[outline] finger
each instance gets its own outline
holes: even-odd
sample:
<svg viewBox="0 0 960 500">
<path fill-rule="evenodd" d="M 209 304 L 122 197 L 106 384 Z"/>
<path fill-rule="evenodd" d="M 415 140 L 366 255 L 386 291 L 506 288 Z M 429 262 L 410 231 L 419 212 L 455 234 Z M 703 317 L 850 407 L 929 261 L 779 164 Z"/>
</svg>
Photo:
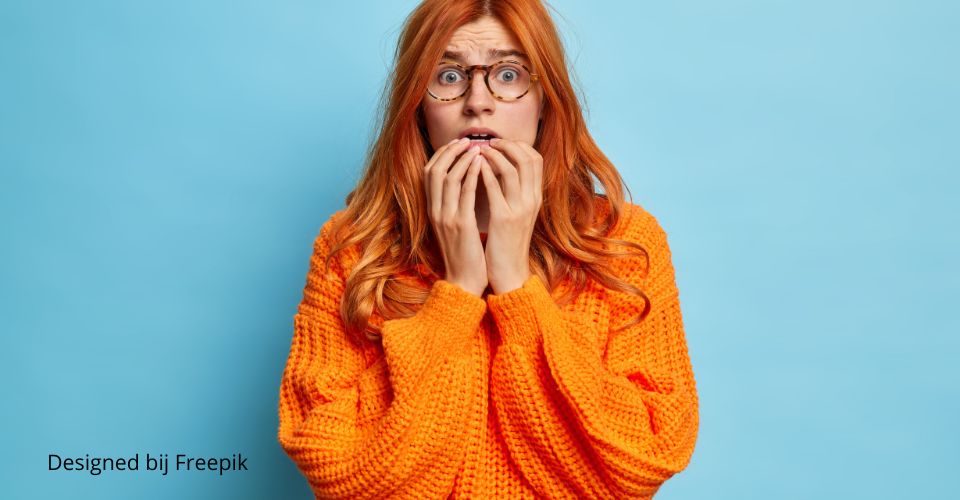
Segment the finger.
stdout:
<svg viewBox="0 0 960 500">
<path fill-rule="evenodd" d="M 444 164 L 445 161 L 447 166 L 449 166 L 450 162 L 469 147 L 469 140 L 456 140 L 452 142 L 440 147 L 428 161 L 424 167 L 424 171 L 427 172 L 433 167 L 439 164 Z"/>
<path fill-rule="evenodd" d="M 470 147 L 470 140 L 467 138 L 462 138 L 453 144 L 437 157 L 437 161 L 435 165 L 448 167 L 448 169 L 455 159 Z"/>
<path fill-rule="evenodd" d="M 456 163 L 447 173 L 443 179 L 442 213 L 444 216 L 451 217 L 455 215 L 459 207 L 459 198 L 461 187 L 462 178 L 466 169 L 475 156 L 479 154 L 479 146 L 472 146 L 466 153 L 460 156 Z"/>
<path fill-rule="evenodd" d="M 476 190 L 481 164 L 482 157 L 476 154 L 471 161 L 467 171 L 465 177 L 461 190 L 460 201 L 460 214 L 466 214 L 474 213 L 475 208 L 475 202 Z"/>
<path fill-rule="evenodd" d="M 543 173 L 544 175 L 543 159 L 539 152 L 532 146 L 522 142 L 520 146 L 527 150 L 532 160 L 531 166 L 532 176 L 532 185 L 530 190 L 539 207 L 543 194 Z"/>
<path fill-rule="evenodd" d="M 435 164 L 440 155 L 449 149 L 456 146 L 459 143 L 463 143 L 462 139 L 454 139 L 437 149 L 428 161 L 424 167 L 424 171 L 429 170 L 430 167 Z"/>
<path fill-rule="evenodd" d="M 486 194 L 491 214 L 499 214 L 504 212 L 509 209 L 503 195 L 495 174 L 489 162 L 486 157 L 481 157 L 481 173 L 486 190 Z"/>
<path fill-rule="evenodd" d="M 423 168 L 423 176 L 422 180 L 427 201 L 428 201 L 428 208 L 433 205 L 433 197 L 431 193 L 437 191 L 433 189 L 432 176 L 430 176 L 431 169 L 443 155 L 447 151 L 458 146 L 464 142 L 459 139 L 455 139 L 437 149 Z"/>
<path fill-rule="evenodd" d="M 513 164 L 499 151 L 491 147 L 484 150 L 482 154 L 487 158 L 492 167 L 494 172 L 502 179 L 504 185 L 502 189 L 505 199 L 514 204 L 522 192 L 522 186 L 520 182 L 518 167 Z"/>
<path fill-rule="evenodd" d="M 464 151 L 469 143 L 469 140 L 455 143 L 441 153 L 435 155 L 436 159 L 429 172 L 429 193 L 428 197 L 431 201 L 432 205 L 432 213 L 435 218 L 439 218 L 443 205 L 443 182 L 450 165 L 457 155 Z"/>
<path fill-rule="evenodd" d="M 535 186 L 538 194 L 542 197 L 544 186 L 543 187 L 544 171 L 543 158 L 538 153 L 539 159 L 535 163 Z"/>
<path fill-rule="evenodd" d="M 528 145 L 517 141 L 503 140 L 495 140 L 490 141 L 490 146 L 504 155 L 517 168 L 521 192 L 525 192 L 529 190 L 534 181 L 533 174 L 534 174 L 532 166 L 534 161 L 533 155 Z"/>
<path fill-rule="evenodd" d="M 520 147 L 527 152 L 531 161 L 531 177 L 534 188 L 533 190 L 537 196 L 538 200 L 541 197 L 543 188 L 543 159 L 540 153 L 532 146 L 524 142 L 516 142 Z"/>
</svg>

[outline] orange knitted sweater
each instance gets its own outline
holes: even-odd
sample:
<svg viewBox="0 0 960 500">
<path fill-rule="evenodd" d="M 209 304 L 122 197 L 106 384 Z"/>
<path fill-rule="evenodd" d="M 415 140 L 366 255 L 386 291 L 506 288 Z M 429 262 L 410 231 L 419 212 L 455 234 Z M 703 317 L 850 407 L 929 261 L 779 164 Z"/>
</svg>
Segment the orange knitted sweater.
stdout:
<svg viewBox="0 0 960 500">
<path fill-rule="evenodd" d="M 382 321 L 382 341 L 359 345 L 348 340 L 338 311 L 345 279 L 358 257 L 358 250 L 340 252 L 331 261 L 331 274 L 323 276 L 323 258 L 331 247 L 330 224 L 344 212 L 335 213 L 316 237 L 302 300 L 293 319 L 293 337 L 279 392 L 279 442 L 308 481 L 317 498 L 652 498 L 663 482 L 686 467 L 694 450 L 699 424 L 698 399 L 682 323 L 678 292 L 666 234 L 653 216 L 639 206 L 629 203 L 612 237 L 641 243 L 650 254 L 651 272 L 643 279 L 644 257 L 619 260 L 613 271 L 645 292 L 653 304 L 644 322 L 610 335 L 609 330 L 639 316 L 645 305 L 640 297 L 607 289 L 594 282 L 571 303 L 559 307 L 541 279 L 534 274 L 518 290 L 478 297 L 442 279 L 426 284 L 430 295 L 413 317 Z"/>
</svg>

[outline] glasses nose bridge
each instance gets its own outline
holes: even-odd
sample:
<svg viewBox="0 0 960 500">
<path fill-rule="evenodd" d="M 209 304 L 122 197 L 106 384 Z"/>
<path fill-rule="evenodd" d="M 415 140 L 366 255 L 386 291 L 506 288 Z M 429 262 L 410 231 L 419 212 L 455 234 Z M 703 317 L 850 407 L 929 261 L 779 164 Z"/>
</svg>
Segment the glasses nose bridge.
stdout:
<svg viewBox="0 0 960 500">
<path fill-rule="evenodd" d="M 470 93 L 474 85 L 474 76 L 476 71 L 482 71 L 482 76 L 481 81 L 486 91 L 489 92 L 493 98 L 495 95 L 489 85 L 488 78 L 489 71 L 492 67 L 489 65 L 474 65 L 464 68 L 464 69 L 468 77 L 468 85 L 465 94 Z"/>
</svg>

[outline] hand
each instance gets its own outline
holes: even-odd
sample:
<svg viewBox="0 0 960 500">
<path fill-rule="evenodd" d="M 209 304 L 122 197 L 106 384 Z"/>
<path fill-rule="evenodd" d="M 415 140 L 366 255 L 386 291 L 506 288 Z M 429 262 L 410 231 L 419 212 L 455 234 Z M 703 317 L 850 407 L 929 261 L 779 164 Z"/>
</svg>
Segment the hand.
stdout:
<svg viewBox="0 0 960 500">
<path fill-rule="evenodd" d="M 493 139 L 488 147 L 482 149 L 481 173 L 486 190 L 490 213 L 486 246 L 484 251 L 489 283 L 494 293 L 501 294 L 521 287 L 531 275 L 529 265 L 530 242 L 543 199 L 543 157 L 531 146 L 523 142 L 499 139 Z"/>
<path fill-rule="evenodd" d="M 469 139 L 449 143 L 439 148 L 424 167 L 423 176 L 428 208 L 428 215 L 442 253 L 446 271 L 445 280 L 480 297 L 488 284 L 487 272 L 475 212 L 475 195 L 480 165 L 479 147 L 471 147 L 468 151 Z"/>
</svg>

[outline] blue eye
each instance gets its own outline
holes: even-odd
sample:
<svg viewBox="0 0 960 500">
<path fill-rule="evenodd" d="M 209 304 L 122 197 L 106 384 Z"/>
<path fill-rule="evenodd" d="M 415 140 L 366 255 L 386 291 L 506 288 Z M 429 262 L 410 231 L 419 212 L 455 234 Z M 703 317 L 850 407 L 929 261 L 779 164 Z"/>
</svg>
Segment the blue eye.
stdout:
<svg viewBox="0 0 960 500">
<path fill-rule="evenodd" d="M 438 76 L 440 82 L 444 84 L 452 84 L 457 83 L 463 78 L 457 70 L 448 69 L 440 72 Z"/>
<path fill-rule="evenodd" d="M 496 72 L 495 80 L 504 84 L 515 84 L 526 79 L 526 73 L 522 68 L 511 65 L 507 65 L 509 66 L 503 67 Z"/>
</svg>

